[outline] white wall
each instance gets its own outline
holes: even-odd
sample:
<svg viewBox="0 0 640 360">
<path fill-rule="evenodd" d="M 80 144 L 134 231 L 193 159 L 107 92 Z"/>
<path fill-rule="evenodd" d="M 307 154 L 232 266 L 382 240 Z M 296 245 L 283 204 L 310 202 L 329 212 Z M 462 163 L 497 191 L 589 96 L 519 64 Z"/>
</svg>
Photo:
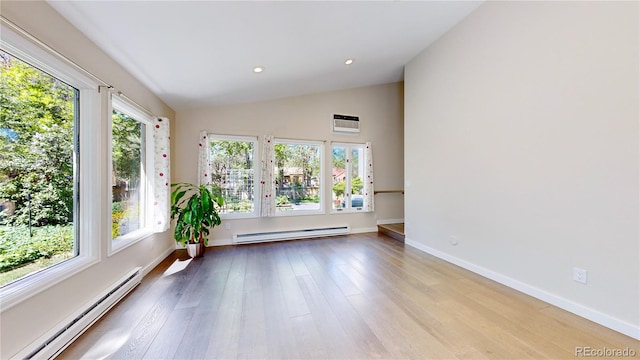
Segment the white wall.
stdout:
<svg viewBox="0 0 640 360">
<path fill-rule="evenodd" d="M 405 124 L 406 232 L 409 243 L 636 337 L 640 336 L 639 201 L 639 34 L 639 2 L 487 2 L 407 65 L 405 76 Z M 588 269 L 588 286 L 572 281 L 572 267 Z M 450 245 L 450 235 L 457 238 L 458 246 Z"/>
<path fill-rule="evenodd" d="M 375 184 L 377 190 L 402 189 L 403 169 L 403 83 L 395 83 L 269 101 L 184 111 L 178 111 L 175 141 L 177 145 L 174 157 L 176 164 L 173 170 L 174 181 L 197 182 L 197 159 L 199 130 L 206 130 L 213 133 L 257 136 L 261 139 L 263 135 L 285 138 L 315 140 L 326 140 L 325 149 L 326 163 L 330 169 L 330 141 L 355 142 L 372 141 Z M 232 219 L 223 221 L 231 226 L 230 231 L 220 227 L 214 229 L 210 245 L 230 243 L 234 233 L 288 229 L 296 229 L 313 226 L 350 225 L 354 231 L 375 231 L 377 220 L 403 219 L 403 196 L 396 194 L 378 194 L 374 213 L 340 214 L 328 214 L 329 204 L 326 215 L 314 215 L 245 219 Z M 330 121 L 333 113 L 360 116 L 361 132 L 358 136 L 336 135 L 331 132 Z M 324 182 L 331 183 L 331 173 L 325 173 Z"/>
<path fill-rule="evenodd" d="M 43 291 L 23 302 L 8 309 L 2 309 L 0 313 L 0 358 L 7 359 L 53 328 L 56 324 L 75 312 L 134 267 L 147 267 L 164 258 L 176 246 L 169 232 L 149 237 L 107 258 L 107 242 L 108 234 L 94 234 L 101 241 L 101 255 L 99 263 L 72 277 Z M 1 10 L 3 16 L 96 75 L 105 80 L 157 115 L 174 119 L 175 113 L 123 69 L 101 51 L 44 2 L 40 1 L 27 2 L 3 1 Z M 81 196 L 94 196 L 96 201 L 106 198 L 100 194 L 81 194 Z M 109 209 L 111 204 L 103 204 L 103 208 Z M 105 192 L 111 192 L 106 187 Z"/>
</svg>

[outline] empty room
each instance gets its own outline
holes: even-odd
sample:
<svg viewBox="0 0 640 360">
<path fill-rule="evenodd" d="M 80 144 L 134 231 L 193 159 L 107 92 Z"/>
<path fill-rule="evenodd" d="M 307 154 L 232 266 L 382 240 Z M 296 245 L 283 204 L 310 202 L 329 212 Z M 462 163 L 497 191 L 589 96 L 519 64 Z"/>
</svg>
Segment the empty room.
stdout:
<svg viewBox="0 0 640 360">
<path fill-rule="evenodd" d="M 521 359 L 640 358 L 640 2 L 634 1 L 104 1 L 4 0 L 0 10 L 0 359 Z"/>
</svg>

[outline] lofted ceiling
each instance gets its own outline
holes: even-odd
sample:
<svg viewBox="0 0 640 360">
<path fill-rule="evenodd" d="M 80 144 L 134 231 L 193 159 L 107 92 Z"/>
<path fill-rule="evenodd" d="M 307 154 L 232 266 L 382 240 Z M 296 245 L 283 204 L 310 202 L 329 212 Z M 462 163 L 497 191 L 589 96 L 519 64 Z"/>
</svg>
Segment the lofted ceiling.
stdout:
<svg viewBox="0 0 640 360">
<path fill-rule="evenodd" d="M 51 6 L 175 110 L 256 101 L 399 81 L 403 79 L 404 65 L 479 6 L 479 1 L 164 1 L 47 1 Z M 265 70 L 258 74 L 252 70 L 261 65 Z M 353 64 L 345 65 L 346 59 L 354 59 Z"/>
</svg>

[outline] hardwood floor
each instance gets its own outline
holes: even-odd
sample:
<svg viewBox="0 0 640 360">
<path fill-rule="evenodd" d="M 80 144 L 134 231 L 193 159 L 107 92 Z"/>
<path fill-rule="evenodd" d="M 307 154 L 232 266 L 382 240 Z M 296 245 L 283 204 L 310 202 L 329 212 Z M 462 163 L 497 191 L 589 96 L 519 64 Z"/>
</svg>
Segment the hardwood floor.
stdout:
<svg viewBox="0 0 640 360">
<path fill-rule="evenodd" d="M 61 359 L 326 359 L 330 358 L 371 359 L 542 359 L 575 358 L 576 347 L 589 347 L 593 349 L 632 349 L 640 357 L 640 342 L 457 267 L 382 235 L 371 234 L 238 246 L 208 248 L 204 258 L 191 260 L 183 252 L 177 252 L 165 260 L 145 278 L 140 286 L 58 357 Z"/>
<path fill-rule="evenodd" d="M 394 224 L 381 224 L 377 225 L 378 232 L 390 237 L 399 241 L 404 242 L 405 238 L 404 231 L 404 223 L 398 223 Z"/>
</svg>

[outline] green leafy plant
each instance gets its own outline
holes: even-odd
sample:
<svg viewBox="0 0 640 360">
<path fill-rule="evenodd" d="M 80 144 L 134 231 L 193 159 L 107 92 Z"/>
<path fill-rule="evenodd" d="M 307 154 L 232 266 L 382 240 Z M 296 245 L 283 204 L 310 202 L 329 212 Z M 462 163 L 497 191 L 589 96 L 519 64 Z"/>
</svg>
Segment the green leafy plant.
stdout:
<svg viewBox="0 0 640 360">
<path fill-rule="evenodd" d="M 276 197 L 276 206 L 284 206 L 289 205 L 289 199 L 284 195 L 280 195 Z"/>
<path fill-rule="evenodd" d="M 358 177 L 354 177 L 351 182 L 351 194 L 359 194 L 360 190 L 364 187 L 363 181 Z M 334 184 L 332 189 L 334 193 L 336 196 L 340 196 L 344 194 L 344 191 L 346 187 L 346 181 L 341 181 Z"/>
<path fill-rule="evenodd" d="M 0 226 L 0 273 L 9 271 L 26 264 L 42 259 L 50 258 L 59 254 L 69 254 L 64 257 L 71 257 L 73 252 L 74 245 L 73 238 L 73 225 L 67 225 L 65 226 L 53 226 L 37 227 L 33 229 L 33 236 L 30 236 L 28 227 L 24 226 Z"/>
<path fill-rule="evenodd" d="M 5 216 L 2 223 L 14 225 L 65 225 L 73 221 L 74 162 L 74 100 L 76 93 L 72 87 L 4 52 L 0 52 L 0 199 L 13 204 L 14 212 Z"/>
<path fill-rule="evenodd" d="M 132 219 L 138 218 L 139 214 L 139 204 L 135 204 L 135 206 L 131 206 L 125 202 L 113 202 L 112 205 L 112 225 L 111 229 L 112 235 L 112 239 L 115 239 L 120 236 L 125 235 L 121 230 L 123 224 Z"/>
<path fill-rule="evenodd" d="M 174 237 L 176 241 L 184 246 L 188 243 L 202 243 L 206 246 L 208 242 L 208 237 L 210 230 L 222 223 L 218 211 L 219 208 L 223 206 L 224 200 L 218 188 L 211 185 L 201 185 L 199 186 L 188 183 L 177 183 L 172 185 L 171 204 L 171 218 L 176 220 L 176 226 L 174 232 Z"/>
<path fill-rule="evenodd" d="M 120 202 L 112 203 L 112 225 L 111 229 L 112 235 L 112 239 L 117 238 L 120 234 L 120 230 L 121 222 L 125 215 L 124 210 Z"/>
</svg>

